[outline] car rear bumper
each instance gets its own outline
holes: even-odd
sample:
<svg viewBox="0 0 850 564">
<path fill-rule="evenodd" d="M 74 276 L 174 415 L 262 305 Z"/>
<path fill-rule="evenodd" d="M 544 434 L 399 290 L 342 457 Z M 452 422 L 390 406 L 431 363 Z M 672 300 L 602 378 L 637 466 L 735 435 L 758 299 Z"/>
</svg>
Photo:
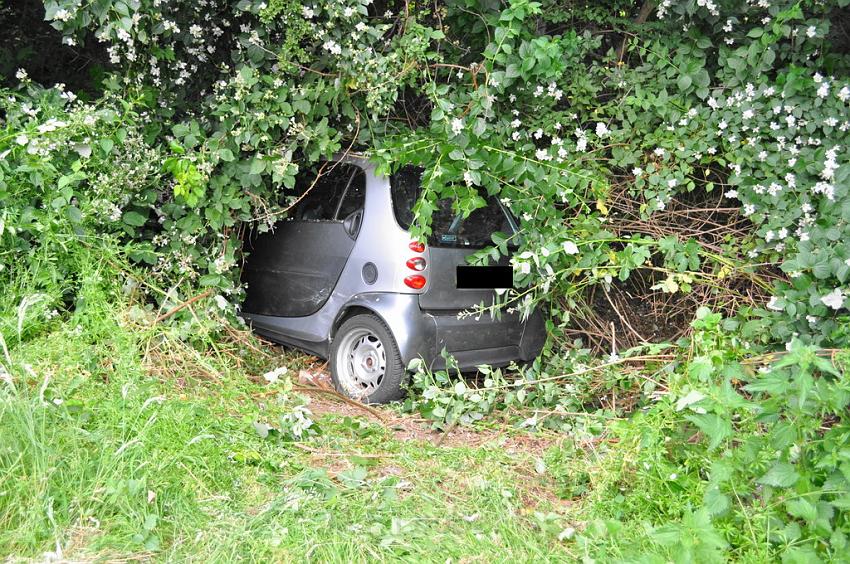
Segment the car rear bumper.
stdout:
<svg viewBox="0 0 850 564">
<path fill-rule="evenodd" d="M 504 313 L 497 319 L 486 313 L 477 317 L 452 310 L 424 310 L 420 308 L 419 295 L 388 292 L 360 293 L 348 300 L 341 309 L 338 304 L 328 304 L 316 315 L 304 317 L 281 317 L 252 314 L 242 314 L 255 331 L 277 342 L 288 344 L 327 358 L 330 342 L 334 337 L 332 328 L 337 327 L 353 308 L 370 311 L 381 319 L 391 331 L 399 348 L 401 359 L 405 366 L 413 359 L 421 358 L 433 370 L 445 368 L 445 360 L 441 354 L 444 349 L 454 357 L 461 370 L 470 370 L 479 365 L 505 366 L 513 361 L 531 361 L 540 353 L 545 341 L 545 326 L 542 314 L 537 310 L 523 323 L 517 314 Z"/>
<path fill-rule="evenodd" d="M 546 337 L 544 320 L 540 311 L 536 310 L 524 323 L 516 313 L 503 313 L 498 319 L 486 313 L 476 317 L 453 310 L 424 310 L 420 308 L 417 294 L 374 293 L 357 296 L 350 305 L 367 308 L 382 318 L 393 334 L 399 347 L 402 360 L 406 366 L 412 359 L 421 358 L 432 370 L 445 368 L 445 361 L 441 353 L 444 349 L 455 358 L 461 370 L 469 370 L 483 364 L 503 367 L 513 361 L 531 361 L 541 352 Z"/>
<path fill-rule="evenodd" d="M 436 336 L 432 357 L 428 360 L 432 369 L 440 369 L 445 367 L 445 360 L 441 354 L 443 350 L 452 355 L 461 370 L 469 370 L 483 364 L 495 366 L 504 366 L 513 361 L 529 361 L 534 359 L 541 351 L 545 341 L 545 326 L 542 315 L 537 309 L 524 323 L 518 314 L 503 313 L 499 318 L 493 317 L 486 313 L 476 317 L 467 315 L 459 317 L 457 312 L 422 312 L 434 318 Z"/>
</svg>

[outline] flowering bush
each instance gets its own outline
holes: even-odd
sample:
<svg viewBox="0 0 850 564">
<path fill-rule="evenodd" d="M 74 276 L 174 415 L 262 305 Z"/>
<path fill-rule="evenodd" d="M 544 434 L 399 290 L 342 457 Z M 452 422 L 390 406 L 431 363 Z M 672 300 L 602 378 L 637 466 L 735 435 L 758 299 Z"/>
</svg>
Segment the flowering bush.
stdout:
<svg viewBox="0 0 850 564">
<path fill-rule="evenodd" d="M 849 100 L 846 60 L 829 18 L 844 14 L 845 1 L 758 2 L 664 1 L 654 7 L 615 2 L 613 13 L 555 3 L 512 0 L 505 7 L 481 7 L 476 3 L 447 3 L 438 7 L 379 6 L 368 0 L 304 3 L 289 0 L 176 3 L 159 0 L 79 2 L 77 0 L 45 1 L 46 18 L 63 34 L 65 44 L 102 43 L 114 72 L 99 110 L 58 89 L 47 91 L 70 108 L 51 116 L 22 71 L 15 80 L 22 85 L 6 96 L 8 176 L 27 174 L 27 158 L 61 162 L 55 177 L 62 178 L 66 230 L 76 219 L 101 218 L 105 222 L 91 228 L 120 234 L 130 245 L 131 258 L 151 265 L 163 286 L 212 286 L 227 309 L 240 298 L 235 266 L 239 263 L 239 226 L 246 221 L 269 226 L 284 213 L 298 167 L 348 148 L 370 149 L 386 172 L 408 162 L 426 167 L 424 197 L 416 206 L 414 234 L 426 234 L 438 195 L 454 197 L 458 210 L 470 211 L 483 203 L 482 193 L 498 196 L 521 219 L 520 251 L 513 258 L 520 291 L 503 296 L 505 305 L 527 311 L 542 299 L 553 305 L 550 327 L 557 334 L 586 303 L 585 289 L 615 285 L 649 273 L 654 294 L 690 294 L 699 290 L 699 300 L 731 301 L 742 315 L 741 337 L 753 346 L 789 342 L 792 337 L 822 344 L 847 342 Z M 723 210 L 720 228 L 669 227 L 671 218 L 707 210 Z M 22 216 L 37 200 L 36 192 L 21 192 L 4 213 Z M 495 240 L 494 247 L 478 254 L 479 262 L 505 255 L 511 241 Z M 88 115 L 104 114 L 114 130 L 89 130 L 95 122 Z M 719 230 L 725 220 L 737 228 L 725 235 Z M 15 233 L 18 248 L 33 242 Z"/>
<path fill-rule="evenodd" d="M 850 95 L 848 41 L 840 24 L 850 19 L 849 0 L 663 0 L 657 3 L 614 0 L 603 8 L 555 0 L 490 2 L 459 0 L 429 4 L 359 0 L 200 0 L 192 3 L 163 0 L 45 0 L 45 16 L 69 48 L 102 46 L 107 75 L 95 96 L 34 84 L 23 67 L 0 82 L 0 285 L 0 336 L 25 335 L 36 310 L 44 321 L 87 306 L 80 279 L 98 275 L 80 267 L 79 248 L 98 256 L 104 272 L 125 272 L 117 254 L 144 267 L 147 277 L 123 285 L 127 293 L 140 291 L 189 337 L 235 311 L 242 294 L 238 274 L 244 228 L 268 229 L 286 213 L 299 169 L 340 151 L 365 150 L 386 173 L 408 163 L 424 167 L 424 195 L 415 205 L 413 235 L 426 236 L 438 197 L 453 197 L 456 210 L 468 213 L 495 196 L 518 217 L 522 231 L 511 240 L 500 235 L 471 259 L 484 264 L 511 253 L 518 290 L 501 294 L 496 305 L 525 312 L 547 303 L 553 355 L 513 375 L 487 371 L 482 386 L 468 385 L 447 372 L 414 374 L 410 404 L 443 428 L 482 418 L 496 407 L 528 407 L 551 415 L 527 418 L 520 426 L 573 430 L 573 410 L 605 409 L 606 380 L 631 386 L 647 413 L 624 424 L 624 441 L 641 445 L 621 482 L 664 472 L 663 486 L 647 504 L 662 506 L 646 529 L 660 558 L 686 554 L 697 560 L 718 559 L 721 549 L 750 546 L 742 531 L 764 524 L 767 554 L 802 560 L 846 553 L 846 378 L 815 347 L 850 345 Z M 618 367 L 628 343 L 672 340 L 691 331 L 667 373 L 636 384 Z M 315 432 L 309 412 L 302 406 L 280 420 L 280 432 L 297 439 Z M 744 356 L 786 348 L 789 353 L 760 375 L 738 360 Z M 611 356 L 601 386 L 584 363 L 593 340 Z M 606 542 L 591 528 L 565 537 L 594 550 Z M 670 491 L 689 493 L 687 510 L 662 505 Z M 649 303 L 660 309 L 655 328 L 640 325 Z M 641 499 L 645 492 L 620 488 L 610 499 Z M 646 345 L 651 360 L 666 345 Z M 267 435 L 272 427 L 258 421 L 257 432 Z"/>
</svg>

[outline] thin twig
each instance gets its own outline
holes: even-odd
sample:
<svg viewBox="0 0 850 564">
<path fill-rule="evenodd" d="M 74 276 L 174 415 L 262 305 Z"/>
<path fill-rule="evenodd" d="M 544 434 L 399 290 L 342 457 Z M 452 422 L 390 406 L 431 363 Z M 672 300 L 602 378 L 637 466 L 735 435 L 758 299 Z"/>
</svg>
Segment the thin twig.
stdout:
<svg viewBox="0 0 850 564">
<path fill-rule="evenodd" d="M 178 312 L 194 303 L 211 295 L 212 293 L 212 289 L 210 289 L 192 298 L 173 308 L 167 312 L 161 315 L 154 320 L 153 325 L 154 325 L 170 317 Z"/>
<path fill-rule="evenodd" d="M 367 405 L 352 399 L 344 395 L 333 389 L 329 389 L 315 386 L 294 386 L 293 389 L 297 391 L 321 393 L 334 397 L 338 400 L 363 410 L 369 413 L 380 420 L 383 423 L 387 423 L 386 417 L 378 411 L 372 408 Z"/>
<path fill-rule="evenodd" d="M 356 453 L 349 453 L 331 452 L 323 451 L 319 449 L 315 449 L 301 443 L 293 442 L 292 446 L 311 453 L 332 457 L 357 457 L 369 459 L 376 459 L 392 457 L 396 455 L 389 453 L 366 454 Z"/>
</svg>

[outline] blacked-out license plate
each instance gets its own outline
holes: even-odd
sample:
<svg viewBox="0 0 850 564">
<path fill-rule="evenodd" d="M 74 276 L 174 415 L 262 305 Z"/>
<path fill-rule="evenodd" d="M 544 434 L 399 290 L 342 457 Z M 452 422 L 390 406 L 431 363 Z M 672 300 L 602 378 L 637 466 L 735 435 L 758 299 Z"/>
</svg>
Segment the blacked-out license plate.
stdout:
<svg viewBox="0 0 850 564">
<path fill-rule="evenodd" d="M 513 288 L 513 271 L 511 266 L 480 266 L 458 265 L 456 271 L 457 289 L 488 289 L 509 288 Z"/>
</svg>

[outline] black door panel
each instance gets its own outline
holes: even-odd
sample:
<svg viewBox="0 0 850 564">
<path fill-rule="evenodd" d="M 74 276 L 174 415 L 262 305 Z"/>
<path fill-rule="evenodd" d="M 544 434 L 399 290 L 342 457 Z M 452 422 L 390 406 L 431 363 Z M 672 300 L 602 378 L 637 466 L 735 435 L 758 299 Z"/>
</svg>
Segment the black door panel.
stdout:
<svg viewBox="0 0 850 564">
<path fill-rule="evenodd" d="M 341 221 L 283 221 L 278 224 L 274 232 L 251 237 L 246 245 L 250 255 L 243 270 L 242 281 L 248 284 L 243 312 L 274 316 L 295 317 L 310 315 L 319 310 L 329 297 L 345 265 L 355 242 L 346 231 Z"/>
</svg>

